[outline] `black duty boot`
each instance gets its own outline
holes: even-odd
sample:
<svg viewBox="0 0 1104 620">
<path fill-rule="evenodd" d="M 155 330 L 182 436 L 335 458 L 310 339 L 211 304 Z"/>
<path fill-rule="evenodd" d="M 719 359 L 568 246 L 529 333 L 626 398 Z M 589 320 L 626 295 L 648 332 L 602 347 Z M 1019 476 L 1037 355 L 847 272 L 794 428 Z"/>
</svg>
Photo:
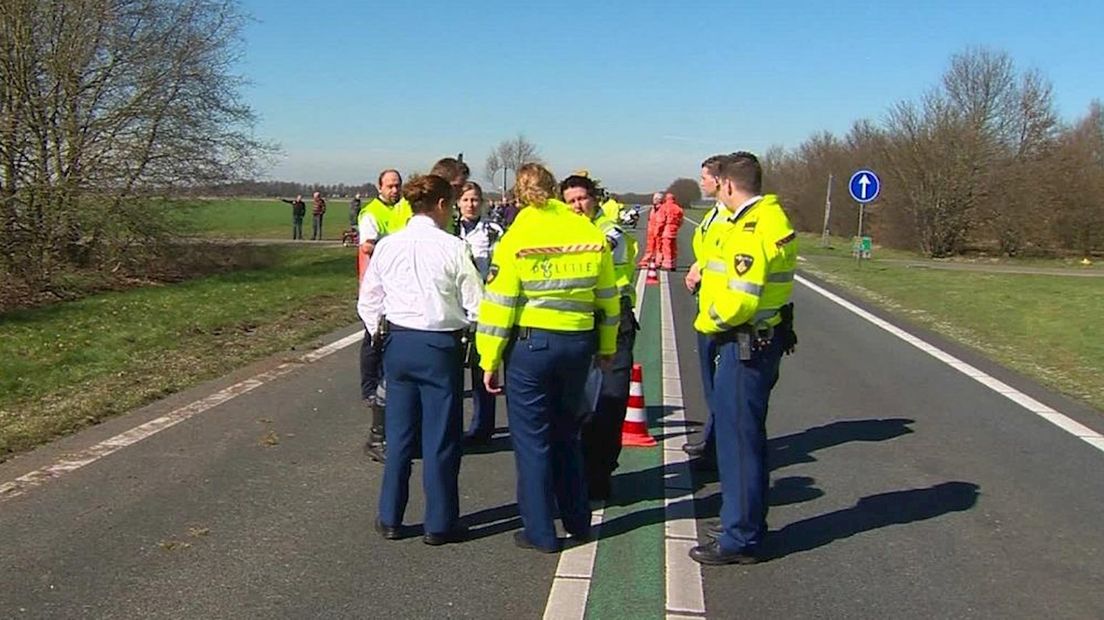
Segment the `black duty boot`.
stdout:
<svg viewBox="0 0 1104 620">
<path fill-rule="evenodd" d="M 384 407 L 374 401 L 370 401 L 369 406 L 371 410 L 372 420 L 372 425 L 370 431 L 369 438 L 364 448 L 365 454 L 373 460 L 380 463 L 384 463 L 386 458 L 386 449 L 384 419 Z"/>
</svg>

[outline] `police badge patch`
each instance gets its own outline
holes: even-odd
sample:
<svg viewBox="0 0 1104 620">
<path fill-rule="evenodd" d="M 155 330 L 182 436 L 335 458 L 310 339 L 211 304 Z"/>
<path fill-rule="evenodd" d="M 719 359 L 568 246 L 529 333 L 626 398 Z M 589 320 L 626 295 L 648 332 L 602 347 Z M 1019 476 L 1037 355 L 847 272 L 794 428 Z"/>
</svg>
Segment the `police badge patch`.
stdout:
<svg viewBox="0 0 1104 620">
<path fill-rule="evenodd" d="M 499 266 L 496 264 L 491 264 L 489 268 L 488 273 L 486 280 L 486 284 L 492 283 L 496 277 L 499 271 Z"/>
<path fill-rule="evenodd" d="M 734 268 L 738 275 L 742 276 L 749 271 L 754 262 L 754 257 L 744 254 L 737 254 L 734 258 Z"/>
</svg>

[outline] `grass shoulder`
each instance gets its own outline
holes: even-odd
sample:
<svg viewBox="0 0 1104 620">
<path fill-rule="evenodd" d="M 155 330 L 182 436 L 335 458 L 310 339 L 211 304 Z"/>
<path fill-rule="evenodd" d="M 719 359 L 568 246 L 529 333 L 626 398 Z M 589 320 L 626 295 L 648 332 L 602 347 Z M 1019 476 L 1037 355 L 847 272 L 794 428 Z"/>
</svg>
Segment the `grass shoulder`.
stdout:
<svg viewBox="0 0 1104 620">
<path fill-rule="evenodd" d="M 204 381 L 353 322 L 356 289 L 353 251 L 345 248 L 280 248 L 269 248 L 269 264 L 179 282 L 97 294 L 78 300 L 0 314 L 0 459 Z"/>
<path fill-rule="evenodd" d="M 859 265 L 855 260 L 838 260 L 840 250 L 815 247 L 820 238 L 803 235 L 801 241 L 802 269 L 854 293 L 910 321 L 923 325 L 970 347 L 1011 368 L 1104 411 L 1104 332 L 1095 326 L 1099 316 L 1104 313 L 1104 278 L 956 270 L 922 269 L 908 263 L 875 259 Z M 849 254 L 849 245 L 842 250 Z"/>
<path fill-rule="evenodd" d="M 291 206 L 275 198 L 235 198 L 203 200 L 172 201 L 171 207 L 182 232 L 199 236 L 240 239 L 291 239 L 292 233 Z M 343 232 L 350 227 L 349 198 L 335 198 L 327 202 L 327 210 L 323 218 L 322 239 L 340 240 Z M 307 212 L 303 224 L 305 238 L 310 239 L 312 232 L 311 203 L 306 196 Z"/>
</svg>

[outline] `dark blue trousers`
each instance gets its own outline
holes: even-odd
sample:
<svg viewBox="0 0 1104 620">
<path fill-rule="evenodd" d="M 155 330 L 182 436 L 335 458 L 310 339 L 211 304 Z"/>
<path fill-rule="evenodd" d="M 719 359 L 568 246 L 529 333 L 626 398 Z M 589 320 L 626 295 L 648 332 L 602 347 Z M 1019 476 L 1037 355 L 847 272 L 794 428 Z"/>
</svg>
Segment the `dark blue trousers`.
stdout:
<svg viewBox="0 0 1104 620">
<path fill-rule="evenodd" d="M 384 350 L 384 372 L 387 385 L 386 424 L 387 455 L 379 503 L 379 519 L 387 527 L 401 526 L 409 495 L 409 479 L 417 441 L 421 441 L 423 460 L 423 487 L 426 500 L 425 529 L 426 533 L 445 534 L 457 526 L 459 512 L 458 479 L 462 449 L 462 353 L 459 338 L 449 333 L 406 330 L 393 330 L 387 338 Z"/>
<path fill-rule="evenodd" d="M 466 435 L 475 438 L 483 438 L 490 437 L 495 429 L 496 400 L 494 395 L 487 392 L 483 382 L 483 372 L 478 363 L 478 355 L 476 361 L 471 370 L 471 377 L 473 408 L 473 416 Z"/>
<path fill-rule="evenodd" d="M 766 534 L 767 496 L 769 485 L 766 424 L 770 392 L 777 381 L 782 353 L 779 339 L 775 337 L 767 347 L 753 352 L 751 360 L 739 360 L 739 346 L 736 342 L 717 344 L 719 358 L 714 379 L 711 409 L 715 416 L 716 449 L 722 496 L 721 522 L 725 531 L 719 540 L 722 549 L 727 552 L 754 550 Z"/>
<path fill-rule="evenodd" d="M 559 549 L 560 544 L 553 521 L 558 512 L 567 533 L 578 536 L 589 535 L 591 515 L 583 469 L 580 435 L 580 401 L 596 346 L 594 332 L 556 332 L 533 329 L 528 337 L 513 342 L 505 361 L 505 385 L 510 433 L 514 450 L 517 473 L 517 498 L 526 538 L 533 544 L 547 550 Z"/>
<path fill-rule="evenodd" d="M 705 401 L 709 410 L 706 422 L 703 430 L 702 439 L 705 443 L 705 453 L 708 458 L 712 458 L 715 446 L 714 423 L 714 415 L 711 404 L 716 363 L 717 348 L 715 341 L 709 336 L 696 331 L 699 359 L 699 365 Z"/>
<path fill-rule="evenodd" d="M 583 425 L 581 436 L 587 482 L 590 491 L 604 487 L 608 490 L 611 475 L 619 466 L 618 460 L 622 449 L 621 438 L 622 427 L 625 419 L 630 388 L 637 323 L 631 305 L 626 298 L 623 304 L 616 351 L 610 370 L 603 372 L 602 385 L 596 410 L 591 418 Z"/>
</svg>

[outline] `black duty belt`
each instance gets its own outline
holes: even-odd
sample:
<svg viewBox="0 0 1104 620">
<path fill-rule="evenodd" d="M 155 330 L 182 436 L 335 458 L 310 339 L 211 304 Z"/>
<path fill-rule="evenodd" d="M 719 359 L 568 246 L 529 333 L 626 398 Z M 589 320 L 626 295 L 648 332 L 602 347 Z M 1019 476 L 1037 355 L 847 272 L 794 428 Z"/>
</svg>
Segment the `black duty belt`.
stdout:
<svg viewBox="0 0 1104 620">
<path fill-rule="evenodd" d="M 464 330 L 430 330 L 410 328 L 387 321 L 387 330 L 392 333 L 397 332 L 408 332 L 435 333 L 446 334 L 458 337 L 464 333 Z"/>
</svg>

